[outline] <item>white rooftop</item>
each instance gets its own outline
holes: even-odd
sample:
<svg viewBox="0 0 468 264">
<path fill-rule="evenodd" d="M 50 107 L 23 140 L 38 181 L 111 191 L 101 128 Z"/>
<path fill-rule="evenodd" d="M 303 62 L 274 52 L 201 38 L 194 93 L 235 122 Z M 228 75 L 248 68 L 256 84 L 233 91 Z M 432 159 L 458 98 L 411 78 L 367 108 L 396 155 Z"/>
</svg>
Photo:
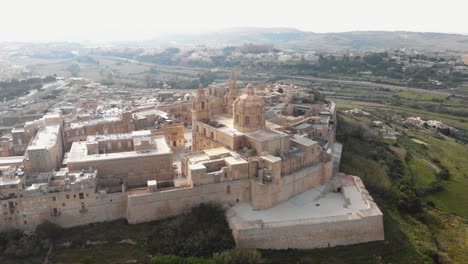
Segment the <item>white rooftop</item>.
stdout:
<svg viewBox="0 0 468 264">
<path fill-rule="evenodd" d="M 24 156 L 11 156 L 9 157 L 0 157 L 0 166 L 7 166 L 13 164 L 21 164 L 23 162 L 24 158 Z"/>
<path fill-rule="evenodd" d="M 112 122 L 119 121 L 120 119 L 120 117 L 116 117 L 112 116 L 113 117 L 107 117 L 99 119 L 90 120 L 84 121 L 80 121 L 76 122 L 76 121 L 69 123 L 69 127 L 72 128 L 78 128 L 80 127 L 94 125 L 100 123 Z"/>
<path fill-rule="evenodd" d="M 252 221 L 275 222 L 294 221 L 303 219 L 320 218 L 345 215 L 369 208 L 369 206 L 364 200 L 356 186 L 345 186 L 343 191 L 350 202 L 346 207 L 345 195 L 338 193 L 331 192 L 316 201 L 325 187 L 324 184 L 310 190 L 296 196 L 274 207 L 264 210 L 254 210 L 250 203 L 241 203 L 236 205 L 232 208 L 238 216 L 248 221 Z"/>
<path fill-rule="evenodd" d="M 99 160 L 103 160 L 122 159 L 134 157 L 149 156 L 156 155 L 171 154 L 172 152 L 166 141 L 164 136 L 154 136 L 153 139 L 157 147 L 156 149 L 152 149 L 141 151 L 130 151 L 114 153 L 104 154 L 96 154 L 88 155 L 88 150 L 85 141 L 75 142 L 72 145 L 69 155 L 68 160 L 68 164 L 75 162 L 82 162 Z"/>
<path fill-rule="evenodd" d="M 131 137 L 144 137 L 151 136 L 151 131 L 149 130 L 140 130 L 138 131 L 132 131 L 131 135 L 133 136 Z"/>
<path fill-rule="evenodd" d="M 56 144 L 58 135 L 59 135 L 60 129 L 60 125 L 47 125 L 49 126 L 42 127 L 39 129 L 36 135 L 30 145 L 29 145 L 28 149 L 48 149 Z"/>
<path fill-rule="evenodd" d="M 0 186 L 12 185 L 16 185 L 20 183 L 21 181 L 22 180 L 18 177 L 14 178 L 4 177 L 0 177 Z"/>
</svg>

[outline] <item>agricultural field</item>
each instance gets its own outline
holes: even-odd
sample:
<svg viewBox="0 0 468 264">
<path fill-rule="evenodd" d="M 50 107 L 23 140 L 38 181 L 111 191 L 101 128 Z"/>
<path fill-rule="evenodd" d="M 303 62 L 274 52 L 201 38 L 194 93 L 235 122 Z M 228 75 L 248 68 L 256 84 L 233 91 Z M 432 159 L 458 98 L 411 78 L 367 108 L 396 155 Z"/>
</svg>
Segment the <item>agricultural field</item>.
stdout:
<svg viewBox="0 0 468 264">
<path fill-rule="evenodd" d="M 162 88 L 164 84 L 169 85 L 174 88 L 197 88 L 199 78 L 207 82 L 218 81 L 226 81 L 229 76 L 229 72 L 221 72 L 213 73 L 208 69 L 188 68 L 173 66 L 158 65 L 119 58 L 105 57 L 95 57 L 81 60 L 76 58 L 68 59 L 43 59 L 21 58 L 15 59 L 15 63 L 27 66 L 33 73 L 44 75 L 56 75 L 62 77 L 80 77 L 85 78 L 111 86 L 134 88 Z"/>
</svg>

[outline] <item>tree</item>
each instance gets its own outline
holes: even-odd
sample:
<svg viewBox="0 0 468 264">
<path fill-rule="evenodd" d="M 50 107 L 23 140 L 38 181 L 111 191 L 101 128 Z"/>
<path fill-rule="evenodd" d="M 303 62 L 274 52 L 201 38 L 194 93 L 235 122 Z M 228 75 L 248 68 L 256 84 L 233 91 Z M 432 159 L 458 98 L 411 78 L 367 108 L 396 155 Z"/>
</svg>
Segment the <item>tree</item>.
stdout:
<svg viewBox="0 0 468 264">
<path fill-rule="evenodd" d="M 172 255 L 166 255 L 162 256 L 157 256 L 152 258 L 150 262 L 152 264 L 214 264 L 214 261 L 210 259 L 199 258 L 195 257 L 187 257 L 189 258 L 180 257 Z"/>
<path fill-rule="evenodd" d="M 61 236 L 63 232 L 63 228 L 47 220 L 37 226 L 36 231 L 39 236 L 47 238 L 52 240 L 56 240 L 61 237 Z"/>
<path fill-rule="evenodd" d="M 213 255 L 213 259 L 214 259 L 216 264 L 256 264 L 265 263 L 259 251 L 255 249 L 245 249 L 237 248 L 235 249 L 227 250 Z"/>
<path fill-rule="evenodd" d="M 150 250 L 160 254 L 184 256 L 182 257 L 195 256 L 211 257 L 214 252 L 219 252 L 234 247 L 235 243 L 225 217 L 225 211 L 220 205 L 210 204 L 202 204 L 192 209 L 192 214 L 183 215 L 173 219 L 165 221 L 164 224 L 159 225 L 152 230 L 148 243 Z"/>
</svg>

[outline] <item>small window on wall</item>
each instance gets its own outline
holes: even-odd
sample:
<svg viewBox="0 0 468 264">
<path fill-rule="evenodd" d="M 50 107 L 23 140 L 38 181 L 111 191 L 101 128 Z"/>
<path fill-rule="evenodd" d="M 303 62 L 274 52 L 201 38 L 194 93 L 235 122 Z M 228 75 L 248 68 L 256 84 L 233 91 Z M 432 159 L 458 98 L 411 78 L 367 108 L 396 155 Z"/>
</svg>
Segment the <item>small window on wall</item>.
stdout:
<svg viewBox="0 0 468 264">
<path fill-rule="evenodd" d="M 79 197 L 80 199 L 84 199 L 84 194 L 83 193 L 79 193 Z"/>
<path fill-rule="evenodd" d="M 250 123 L 250 117 L 249 116 L 245 116 L 245 123 L 244 121 L 245 124 L 243 125 L 249 125 Z"/>
<path fill-rule="evenodd" d="M 226 194 L 231 194 L 231 187 L 229 184 L 226 188 Z"/>
<path fill-rule="evenodd" d="M 203 111 L 205 107 L 205 103 L 203 101 L 201 104 L 201 108 Z"/>
</svg>

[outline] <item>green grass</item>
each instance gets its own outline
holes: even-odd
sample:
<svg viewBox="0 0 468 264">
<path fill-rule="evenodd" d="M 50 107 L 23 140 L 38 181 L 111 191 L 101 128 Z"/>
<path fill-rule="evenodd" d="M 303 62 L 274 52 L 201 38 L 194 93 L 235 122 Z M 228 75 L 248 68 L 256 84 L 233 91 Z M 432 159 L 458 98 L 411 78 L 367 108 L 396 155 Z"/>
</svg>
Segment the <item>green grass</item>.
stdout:
<svg viewBox="0 0 468 264">
<path fill-rule="evenodd" d="M 425 142 L 415 138 L 412 138 L 411 140 L 419 144 L 426 145 L 426 146 L 429 145 Z"/>
<path fill-rule="evenodd" d="M 430 132 L 419 129 L 406 129 L 405 131 L 409 137 L 422 138 L 429 144 L 426 146 L 415 143 L 411 140 L 403 139 L 397 141 L 418 158 L 428 160 L 426 161 L 439 160 L 449 171 L 451 176 L 448 181 L 442 181 L 442 186 L 444 187 L 444 191 L 432 194 L 426 197 L 426 200 L 431 200 L 436 204 L 437 208 L 447 212 L 453 212 L 465 218 L 468 218 L 468 192 L 466 191 L 468 188 L 468 149 L 466 145 L 457 142 L 453 139 L 445 136 L 444 139 L 437 138 Z"/>
<path fill-rule="evenodd" d="M 429 226 L 434 227 L 434 238 L 447 255 L 452 257 L 454 263 L 468 263 L 468 255 L 466 251 L 468 247 L 468 220 L 465 218 L 459 217 L 449 213 L 445 213 L 437 210 L 428 210 L 428 214 L 432 219 L 436 219 L 437 223 L 429 223 Z"/>
<path fill-rule="evenodd" d="M 430 185 L 434 180 L 436 180 L 435 176 L 433 172 L 427 163 L 424 162 L 424 161 L 417 158 L 412 158 L 409 162 L 409 168 L 413 176 L 414 176 L 416 187 L 426 187 Z"/>
<path fill-rule="evenodd" d="M 398 95 L 400 97 L 407 99 L 409 99 L 419 101 L 430 101 L 434 99 L 441 100 L 443 100 L 447 98 L 447 95 L 436 94 L 427 92 L 420 92 L 410 91 L 406 90 L 408 91 L 401 91 L 395 94 Z"/>
<path fill-rule="evenodd" d="M 149 254 L 142 247 L 126 244 L 111 243 L 113 244 L 110 244 L 78 247 L 68 248 L 57 251 L 53 254 L 52 263 L 124 263 L 129 263 L 132 261 L 137 261 L 133 263 L 144 263 L 146 258 Z"/>
</svg>

